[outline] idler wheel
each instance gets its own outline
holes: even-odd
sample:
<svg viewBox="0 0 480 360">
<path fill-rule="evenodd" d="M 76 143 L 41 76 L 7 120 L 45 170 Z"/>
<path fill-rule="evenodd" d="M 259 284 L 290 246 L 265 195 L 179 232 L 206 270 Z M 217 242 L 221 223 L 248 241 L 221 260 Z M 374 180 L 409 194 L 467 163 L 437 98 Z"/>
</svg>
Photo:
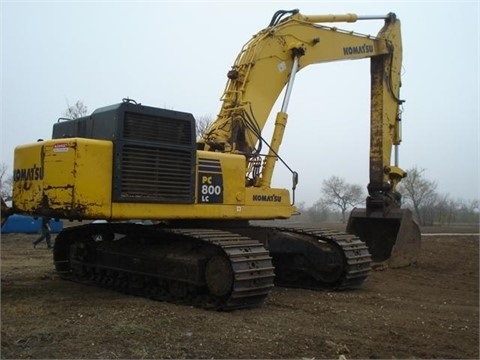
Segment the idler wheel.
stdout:
<svg viewBox="0 0 480 360">
<path fill-rule="evenodd" d="M 226 258 L 222 256 L 213 256 L 208 262 L 206 266 L 205 274 L 205 278 L 207 286 L 209 290 L 213 295 L 221 297 L 229 294 L 232 288 L 233 284 L 233 271 L 231 267 L 230 261 Z"/>
</svg>

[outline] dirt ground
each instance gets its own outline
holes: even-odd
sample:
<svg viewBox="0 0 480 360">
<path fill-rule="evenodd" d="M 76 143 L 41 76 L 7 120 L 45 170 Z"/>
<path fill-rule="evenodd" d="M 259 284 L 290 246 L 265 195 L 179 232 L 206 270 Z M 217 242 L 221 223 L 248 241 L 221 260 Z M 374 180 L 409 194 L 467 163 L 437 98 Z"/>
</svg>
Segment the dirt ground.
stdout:
<svg viewBox="0 0 480 360">
<path fill-rule="evenodd" d="M 478 233 L 478 228 L 458 226 L 454 228 L 425 229 L 438 234 L 423 236 L 421 254 L 417 265 L 401 269 L 387 269 L 373 271 L 360 290 L 335 292 L 280 288 L 274 288 L 263 306 L 255 309 L 229 312 L 216 312 L 129 296 L 111 291 L 61 280 L 54 272 L 51 252 L 44 243 L 35 249 L 30 245 L 36 234 L 3 234 L 1 238 L 1 358 L 69 359 L 74 358 L 132 359 L 149 358 L 213 358 L 217 359 L 276 358 L 338 358 L 343 354 L 347 359 L 362 358 L 432 358 L 479 359 L 479 236 L 464 233 Z M 444 235 L 453 232 L 465 235 Z"/>
</svg>

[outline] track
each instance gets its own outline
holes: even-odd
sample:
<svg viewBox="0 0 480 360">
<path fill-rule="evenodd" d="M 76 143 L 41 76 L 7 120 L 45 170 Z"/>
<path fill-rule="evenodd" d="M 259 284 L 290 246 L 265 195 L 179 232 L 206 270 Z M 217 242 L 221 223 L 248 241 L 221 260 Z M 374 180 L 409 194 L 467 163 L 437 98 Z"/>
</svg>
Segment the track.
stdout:
<svg viewBox="0 0 480 360">
<path fill-rule="evenodd" d="M 355 236 L 338 231 L 314 227 L 294 226 L 267 227 L 271 233 L 268 240 L 270 252 L 272 256 L 276 270 L 275 284 L 281 286 L 316 289 L 327 289 L 338 290 L 355 289 L 361 286 L 364 281 L 368 276 L 371 269 L 371 256 L 365 243 Z"/>
<path fill-rule="evenodd" d="M 57 271 L 63 278 L 81 283 L 92 284 L 130 294 L 147 297 L 158 300 L 184 304 L 208 309 L 227 310 L 257 307 L 264 301 L 275 281 L 275 285 L 300 288 L 341 290 L 358 288 L 367 277 L 371 268 L 371 260 L 367 246 L 354 235 L 313 227 L 290 226 L 286 227 L 250 226 L 203 228 L 168 227 L 153 225 L 148 226 L 129 223 L 106 223 L 67 228 L 57 236 L 54 251 L 54 260 Z"/>
<path fill-rule="evenodd" d="M 255 240 L 225 231 L 209 229 L 169 229 L 131 224 L 106 225 L 100 224 L 67 229 L 57 237 L 54 252 L 55 267 L 63 278 L 82 283 L 98 285 L 130 294 L 147 297 L 158 300 L 191 305 L 204 308 L 220 310 L 230 310 L 255 307 L 261 304 L 273 286 L 274 272 L 270 257 L 262 244 Z M 119 239 L 112 241 L 119 233 L 123 237 Z"/>
</svg>

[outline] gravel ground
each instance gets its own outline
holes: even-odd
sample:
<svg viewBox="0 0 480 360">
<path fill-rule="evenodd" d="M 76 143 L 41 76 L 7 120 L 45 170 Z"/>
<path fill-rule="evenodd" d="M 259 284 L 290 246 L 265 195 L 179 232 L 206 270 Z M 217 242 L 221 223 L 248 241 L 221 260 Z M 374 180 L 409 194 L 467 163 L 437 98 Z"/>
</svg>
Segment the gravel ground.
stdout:
<svg viewBox="0 0 480 360">
<path fill-rule="evenodd" d="M 52 254 L 43 243 L 38 249 L 32 249 L 31 240 L 38 235 L 3 234 L 1 238 L 1 358 L 69 359 L 74 358 L 130 359 L 153 358 L 214 358 L 218 359 L 275 358 L 338 358 L 341 354 L 348 358 L 432 358 L 479 359 L 479 237 L 468 233 L 478 233 L 478 229 L 462 229 L 463 236 L 430 235 L 423 238 L 422 251 L 417 265 L 401 269 L 388 269 L 373 271 L 360 290 L 336 292 L 281 288 L 274 288 L 263 306 L 255 309 L 229 312 L 216 312 L 129 296 L 112 291 L 61 280 L 53 271 Z M 443 228 L 436 233 L 447 233 L 449 229 Z M 451 228 L 452 232 L 458 233 L 458 228 Z"/>
</svg>

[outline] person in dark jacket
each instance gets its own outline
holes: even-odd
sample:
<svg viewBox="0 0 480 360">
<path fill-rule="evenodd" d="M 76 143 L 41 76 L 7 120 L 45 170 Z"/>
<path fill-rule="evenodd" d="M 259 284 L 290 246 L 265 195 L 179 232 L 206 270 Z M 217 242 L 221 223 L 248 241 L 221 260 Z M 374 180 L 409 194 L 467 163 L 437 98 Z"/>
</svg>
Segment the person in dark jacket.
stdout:
<svg viewBox="0 0 480 360">
<path fill-rule="evenodd" d="M 42 241 L 45 239 L 47 244 L 48 248 L 54 248 L 51 244 L 51 229 L 49 224 L 50 218 L 46 217 L 42 217 L 41 220 L 41 236 L 36 240 L 32 242 L 34 248 Z"/>
</svg>

